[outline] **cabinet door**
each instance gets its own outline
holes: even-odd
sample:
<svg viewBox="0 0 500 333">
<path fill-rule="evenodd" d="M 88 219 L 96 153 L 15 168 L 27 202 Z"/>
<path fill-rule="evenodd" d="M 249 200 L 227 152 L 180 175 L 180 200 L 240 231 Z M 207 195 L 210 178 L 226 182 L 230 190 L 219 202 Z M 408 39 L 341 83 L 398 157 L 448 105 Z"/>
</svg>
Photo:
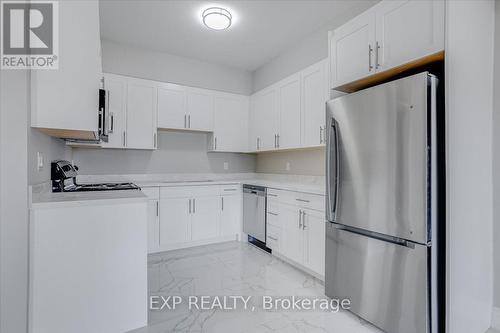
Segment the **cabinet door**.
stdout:
<svg viewBox="0 0 500 333">
<path fill-rule="evenodd" d="M 237 195 L 230 195 L 226 196 L 220 196 L 221 204 L 221 209 L 219 231 L 219 236 L 232 236 L 236 237 L 240 230 L 241 201 L 241 196 Z"/>
<path fill-rule="evenodd" d="M 375 36 L 375 14 L 373 10 L 368 10 L 334 31 L 332 39 L 330 56 L 332 57 L 331 70 L 333 88 L 334 87 L 357 80 L 375 73 L 374 58 Z"/>
<path fill-rule="evenodd" d="M 214 101 L 214 97 L 212 92 L 206 91 L 201 89 L 189 88 L 187 92 L 187 106 L 188 124 L 188 128 L 192 130 L 207 131 L 213 131 L 213 119 Z"/>
<path fill-rule="evenodd" d="M 158 88 L 158 128 L 171 129 L 182 129 L 187 128 L 186 97 L 185 88 L 181 86 L 166 84 Z"/>
<path fill-rule="evenodd" d="M 160 200 L 160 246 L 162 248 L 168 247 L 169 245 L 187 242 L 191 240 L 190 233 L 190 223 L 191 215 L 189 212 L 189 199 L 185 198 L 169 198 Z"/>
<path fill-rule="evenodd" d="M 160 246 L 159 239 L 159 233 L 160 229 L 159 222 L 160 224 L 159 215 L 159 200 L 149 200 L 148 203 L 148 253 L 153 253 L 158 251 Z"/>
<path fill-rule="evenodd" d="M 259 139 L 259 150 L 270 150 L 275 149 L 276 139 L 276 135 L 278 134 L 279 122 L 279 114 L 277 106 L 277 91 L 274 87 L 263 92 L 256 101 L 258 103 L 257 108 L 257 122 L 256 126 Z"/>
<path fill-rule="evenodd" d="M 327 70 L 326 61 L 322 61 L 302 71 L 301 79 L 302 85 L 301 97 L 302 107 L 302 134 L 303 132 L 302 146 L 307 147 L 321 145 L 325 143 L 325 118 L 326 102 L 328 99 Z"/>
<path fill-rule="evenodd" d="M 127 119 L 126 144 L 127 148 L 148 149 L 154 149 L 156 142 L 156 91 L 155 87 L 146 85 L 141 83 L 129 82 L 127 90 Z"/>
<path fill-rule="evenodd" d="M 217 237 L 217 230 L 220 208 L 220 196 L 208 196 L 206 197 L 196 197 L 193 199 L 192 210 L 192 221 L 191 223 L 192 227 L 191 240 L 195 241 L 213 238 Z"/>
<path fill-rule="evenodd" d="M 99 3 L 95 1 L 59 1 L 59 68 L 55 70 L 30 70 L 31 80 L 31 126 L 42 128 L 44 132 L 54 136 L 87 139 L 95 139 L 94 132 L 98 131 L 98 93 L 102 69 L 100 63 Z"/>
<path fill-rule="evenodd" d="M 377 70 L 385 70 L 417 59 L 440 51 L 444 49 L 444 0 L 407 0 L 405 1 L 385 1 L 376 6 L 376 38 L 379 47 L 378 52 L 378 64 L 376 64 Z"/>
<path fill-rule="evenodd" d="M 292 148 L 300 146 L 301 132 L 301 125 L 300 112 L 301 108 L 300 79 L 300 73 L 298 73 L 277 84 L 279 118 L 279 128 L 277 142 L 277 148 Z"/>
<path fill-rule="evenodd" d="M 248 151 L 248 97 L 244 96 L 216 96 L 215 101 L 213 147 L 213 151 L 240 152 L 244 152 Z"/>
<path fill-rule="evenodd" d="M 259 150 L 259 135 L 261 134 L 261 130 L 258 125 L 261 121 L 262 113 L 259 108 L 261 105 L 260 98 L 260 93 L 256 93 L 250 97 L 249 121 L 249 139 L 248 146 L 250 151 L 255 151 Z"/>
<path fill-rule="evenodd" d="M 282 205 L 277 205 L 279 210 L 278 214 L 281 221 L 282 229 L 280 248 L 281 254 L 298 263 L 302 264 L 304 260 L 304 247 L 303 232 L 301 227 L 299 224 L 300 220 L 299 219 L 300 210 L 294 206 Z"/>
<path fill-rule="evenodd" d="M 106 93 L 108 112 L 109 119 L 108 119 L 107 124 L 109 131 L 108 142 L 102 142 L 102 147 L 109 148 L 125 148 L 125 142 L 123 133 L 126 131 L 126 96 L 127 84 L 125 79 L 121 78 L 117 78 L 105 75 L 104 82 Z"/>
<path fill-rule="evenodd" d="M 304 226 L 303 226 L 305 245 L 305 266 L 322 276 L 324 276 L 325 262 L 325 227 L 326 229 L 324 214 L 320 212 L 309 210 L 303 210 L 303 220 Z"/>
</svg>

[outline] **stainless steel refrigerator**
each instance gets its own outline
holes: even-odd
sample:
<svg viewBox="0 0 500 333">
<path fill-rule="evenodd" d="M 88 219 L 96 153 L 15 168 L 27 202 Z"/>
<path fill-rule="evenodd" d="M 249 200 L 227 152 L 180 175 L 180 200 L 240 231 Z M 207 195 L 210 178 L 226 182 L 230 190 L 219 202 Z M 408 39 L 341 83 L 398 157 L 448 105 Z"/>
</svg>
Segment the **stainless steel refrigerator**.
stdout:
<svg viewBox="0 0 500 333">
<path fill-rule="evenodd" d="M 438 332 L 437 211 L 438 207 L 437 194 L 437 143 L 436 108 L 437 78 L 425 72 L 337 98 L 327 102 L 327 145 L 326 256 L 325 289 L 328 296 L 338 298 L 349 298 L 351 302 L 351 311 L 389 333 L 411 333 Z"/>
</svg>

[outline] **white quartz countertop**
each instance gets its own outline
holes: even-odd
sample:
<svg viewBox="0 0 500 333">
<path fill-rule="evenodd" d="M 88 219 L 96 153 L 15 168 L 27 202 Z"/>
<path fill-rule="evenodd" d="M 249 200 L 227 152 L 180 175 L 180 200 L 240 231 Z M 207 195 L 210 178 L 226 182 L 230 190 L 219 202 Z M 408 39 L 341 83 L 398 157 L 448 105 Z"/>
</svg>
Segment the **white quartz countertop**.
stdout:
<svg viewBox="0 0 500 333">
<path fill-rule="evenodd" d="M 277 181 L 261 179 L 226 179 L 224 180 L 203 180 L 181 181 L 138 181 L 134 183 L 141 187 L 157 187 L 192 186 L 213 185 L 244 184 L 253 185 L 276 189 L 307 193 L 321 195 L 325 195 L 325 186 L 314 184 L 307 184 L 295 182 Z"/>
<path fill-rule="evenodd" d="M 33 193 L 32 198 L 31 209 L 37 209 L 64 207 L 74 205 L 81 206 L 85 205 L 108 204 L 124 203 L 129 202 L 146 201 L 147 197 L 139 190 L 117 190 L 113 191 L 103 191 L 81 192 L 73 192 L 55 193 L 49 192 Z"/>
</svg>

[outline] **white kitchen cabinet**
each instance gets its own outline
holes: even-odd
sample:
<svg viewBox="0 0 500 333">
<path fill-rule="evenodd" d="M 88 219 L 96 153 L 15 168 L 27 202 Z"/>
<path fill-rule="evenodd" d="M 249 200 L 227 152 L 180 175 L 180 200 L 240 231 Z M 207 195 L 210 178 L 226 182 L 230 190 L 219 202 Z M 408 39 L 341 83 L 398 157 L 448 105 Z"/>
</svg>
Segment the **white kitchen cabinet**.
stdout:
<svg viewBox="0 0 500 333">
<path fill-rule="evenodd" d="M 220 198 L 220 204 L 221 210 L 219 224 L 219 235 L 222 237 L 231 237 L 234 239 L 240 230 L 241 212 L 241 194 L 234 194 L 232 195 L 222 195 Z"/>
<path fill-rule="evenodd" d="M 160 212 L 159 191 L 159 187 L 144 187 L 140 190 L 148 197 L 148 220 L 147 224 L 148 236 L 148 253 L 158 252 L 160 248 Z"/>
<path fill-rule="evenodd" d="M 213 131 L 214 98 L 214 92 L 209 90 L 193 88 L 187 88 L 187 95 L 186 108 L 188 129 L 200 131 Z"/>
<path fill-rule="evenodd" d="M 191 209 L 190 205 L 191 199 L 187 198 L 163 198 L 160 193 L 160 249 L 168 249 L 173 245 L 185 243 L 191 240 Z"/>
<path fill-rule="evenodd" d="M 376 69 L 381 71 L 401 65 L 425 56 L 433 54 L 444 49 L 444 1 L 440 0 L 405 0 L 403 1 L 385 1 L 376 7 L 376 47 L 378 46 Z"/>
<path fill-rule="evenodd" d="M 31 126 L 51 136 L 76 139 L 95 139 L 98 128 L 98 109 L 99 105 L 98 94 L 102 69 L 100 63 L 99 3 L 95 1 L 59 1 L 59 30 L 59 68 L 55 70 L 31 70 Z"/>
<path fill-rule="evenodd" d="M 113 74 L 104 74 L 104 86 L 107 95 L 108 119 L 108 142 L 102 142 L 101 145 L 104 148 L 149 149 L 157 149 L 157 101 L 156 88 L 152 82 Z"/>
<path fill-rule="evenodd" d="M 327 61 L 324 60 L 307 68 L 301 72 L 301 98 L 302 140 L 302 147 L 325 145 L 325 118 L 326 102 L 329 98 L 328 94 Z"/>
<path fill-rule="evenodd" d="M 229 94 L 224 94 L 220 93 L 215 96 L 214 121 L 214 132 L 211 138 L 211 150 L 223 152 L 244 152 L 248 151 L 248 120 L 249 98 L 245 96 Z"/>
<path fill-rule="evenodd" d="M 127 89 L 127 101 L 126 105 L 127 113 L 127 129 L 125 133 L 125 141 L 127 148 L 146 149 L 155 149 L 157 144 L 157 129 L 156 114 L 157 110 L 156 97 L 156 88 L 152 85 L 145 82 L 133 82 L 128 82 Z"/>
<path fill-rule="evenodd" d="M 300 147 L 301 141 L 301 84 L 300 73 L 297 73 L 278 83 L 276 88 L 278 99 L 278 107 L 279 129 L 276 135 L 275 144 L 275 148 L 295 148 Z"/>
<path fill-rule="evenodd" d="M 411 62 L 437 53 L 444 50 L 444 0 L 412 0 L 390 1 L 386 0 L 379 3 L 329 34 L 330 44 L 330 66 L 331 88 L 336 88 L 343 85 Z"/>
<path fill-rule="evenodd" d="M 273 86 L 257 93 L 252 96 L 252 108 L 251 113 L 252 128 L 251 137 L 254 142 L 251 142 L 251 150 L 256 151 L 276 149 L 277 137 L 279 129 L 279 112 L 277 104 L 277 89 Z"/>
<path fill-rule="evenodd" d="M 325 263 L 325 223 L 324 212 L 320 212 L 312 210 L 304 209 L 302 211 L 302 219 L 305 243 L 304 246 L 304 265 L 324 277 Z"/>
<path fill-rule="evenodd" d="M 107 124 L 109 133 L 108 136 L 108 142 L 101 142 L 102 147 L 111 148 L 126 148 L 123 134 L 126 130 L 126 97 L 125 99 L 126 94 L 127 84 L 125 80 L 105 75 L 104 80 L 107 101 L 108 113 L 108 119 Z"/>
<path fill-rule="evenodd" d="M 376 20 L 374 11 L 371 8 L 335 30 L 330 43 L 331 74 L 333 87 L 341 85 L 345 83 L 351 82 L 375 73 L 374 59 L 375 35 L 375 24 Z"/>
<path fill-rule="evenodd" d="M 160 83 L 158 89 L 158 128 L 165 129 L 187 129 L 186 97 L 186 88 L 180 85 L 165 83 Z"/>
<path fill-rule="evenodd" d="M 191 222 L 192 228 L 191 241 L 198 241 L 217 237 L 220 207 L 219 205 L 220 201 L 220 196 L 202 196 L 200 197 L 196 197 L 192 199 L 192 218 Z"/>
<path fill-rule="evenodd" d="M 283 204 L 279 204 L 279 209 L 278 213 L 280 217 L 282 228 L 282 234 L 280 246 L 280 250 L 282 255 L 300 264 L 304 263 L 304 237 L 302 227 L 300 223 L 301 219 L 300 215 L 301 211 L 296 207 Z"/>
</svg>

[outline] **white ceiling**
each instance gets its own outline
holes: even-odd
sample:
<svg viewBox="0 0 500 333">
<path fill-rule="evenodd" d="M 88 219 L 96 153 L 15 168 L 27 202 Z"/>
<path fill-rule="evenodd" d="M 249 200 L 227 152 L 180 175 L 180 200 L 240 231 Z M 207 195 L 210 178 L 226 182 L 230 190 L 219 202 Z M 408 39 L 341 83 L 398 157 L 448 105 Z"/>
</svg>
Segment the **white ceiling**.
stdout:
<svg viewBox="0 0 500 333">
<path fill-rule="evenodd" d="M 275 1 L 222 1 L 217 3 L 206 1 L 152 1 L 100 0 L 101 32 L 102 38 L 124 44 L 177 55 L 252 71 L 265 64 L 284 51 L 323 26 L 345 21 L 346 16 L 352 17 L 373 5 L 376 1 L 371 0 Z M 216 31 L 206 28 L 201 22 L 201 10 L 214 5 L 218 5 L 230 10 L 234 18 L 233 25 L 226 31 Z"/>
</svg>

